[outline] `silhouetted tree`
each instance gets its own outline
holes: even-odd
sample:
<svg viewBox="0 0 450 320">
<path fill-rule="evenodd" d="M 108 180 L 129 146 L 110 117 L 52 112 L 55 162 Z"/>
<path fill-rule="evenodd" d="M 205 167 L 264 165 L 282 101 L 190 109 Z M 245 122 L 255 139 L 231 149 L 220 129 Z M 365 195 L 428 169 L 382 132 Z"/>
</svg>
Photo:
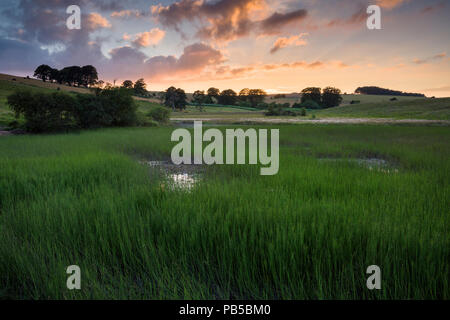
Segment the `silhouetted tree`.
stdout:
<svg viewBox="0 0 450 320">
<path fill-rule="evenodd" d="M 207 99 L 207 96 L 206 96 L 204 91 L 202 91 L 198 90 L 194 92 L 193 97 L 193 103 L 195 103 L 198 107 L 200 111 L 203 111 L 203 104 L 205 104 Z"/>
<path fill-rule="evenodd" d="M 235 105 L 237 101 L 237 96 L 236 92 L 231 89 L 226 90 L 222 91 L 218 98 L 218 100 L 219 104 L 228 105 Z"/>
<path fill-rule="evenodd" d="M 317 104 L 321 105 L 322 101 L 321 100 L 321 88 L 315 87 L 310 87 L 302 90 L 302 93 L 301 102 L 305 102 L 309 100 L 312 101 L 316 102 Z"/>
<path fill-rule="evenodd" d="M 122 87 L 129 89 L 132 89 L 134 86 L 133 82 L 130 80 L 125 80 L 122 85 Z"/>
<path fill-rule="evenodd" d="M 242 101 L 246 102 L 248 98 L 250 90 L 251 89 L 246 88 L 242 89 L 239 93 L 239 99 Z"/>
<path fill-rule="evenodd" d="M 213 99 L 214 97 L 217 101 L 220 94 L 220 90 L 216 88 L 212 87 L 207 90 L 207 95 L 209 98 L 209 99 L 208 103 L 212 103 L 214 102 Z"/>
<path fill-rule="evenodd" d="M 263 102 L 264 102 L 265 98 L 266 98 L 267 94 L 264 90 L 260 89 L 250 89 L 248 93 L 248 98 L 247 98 L 250 103 L 252 107 L 254 107 Z"/>
<path fill-rule="evenodd" d="M 52 77 L 51 76 L 52 69 L 50 66 L 46 65 L 41 65 L 35 70 L 34 77 L 35 77 L 42 80 L 44 82 L 45 82 Z"/>
<path fill-rule="evenodd" d="M 140 78 L 142 79 L 137 80 L 135 84 L 134 83 L 134 88 L 135 94 L 140 95 L 145 95 L 147 92 L 146 88 L 146 84 L 144 80 L 144 79 Z"/>
<path fill-rule="evenodd" d="M 91 65 L 86 65 L 88 66 L 83 66 L 81 69 L 81 80 L 79 84 L 80 85 L 82 85 L 86 87 L 95 85 L 98 79 L 98 73 L 95 67 Z"/>
<path fill-rule="evenodd" d="M 168 107 L 172 108 L 173 110 L 178 109 L 182 110 L 186 108 L 187 102 L 187 95 L 186 97 L 185 91 L 179 88 L 178 89 L 172 86 L 166 90 L 164 97 L 164 104 Z"/>
<path fill-rule="evenodd" d="M 422 97 L 426 97 L 425 96 L 424 94 L 416 93 L 407 93 L 405 92 L 388 89 L 378 87 L 374 86 L 368 86 L 364 87 L 358 87 L 355 91 L 355 93 L 359 94 L 376 95 L 382 95 L 403 96 Z"/>
<path fill-rule="evenodd" d="M 328 108 L 335 107 L 340 105 L 342 101 L 341 90 L 332 87 L 328 87 L 324 89 L 323 88 L 322 98 L 322 102 L 324 106 L 324 107 Z"/>
</svg>

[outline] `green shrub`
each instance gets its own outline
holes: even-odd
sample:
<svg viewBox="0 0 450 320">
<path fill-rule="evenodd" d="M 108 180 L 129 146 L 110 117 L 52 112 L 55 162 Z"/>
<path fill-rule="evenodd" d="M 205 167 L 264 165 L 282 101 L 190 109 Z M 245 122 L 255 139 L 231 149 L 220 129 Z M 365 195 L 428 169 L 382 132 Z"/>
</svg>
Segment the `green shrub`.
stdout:
<svg viewBox="0 0 450 320">
<path fill-rule="evenodd" d="M 97 97 L 103 105 L 105 112 L 112 117 L 111 126 L 126 126 L 135 125 L 137 121 L 136 114 L 137 106 L 134 100 L 130 91 L 124 88 L 110 88 L 112 89 L 102 90 L 97 94 Z"/>
<path fill-rule="evenodd" d="M 8 97 L 8 102 L 18 119 L 22 114 L 25 119 L 25 130 L 30 132 L 37 133 L 68 130 L 75 128 L 87 128 L 111 126 L 120 126 L 133 125 L 137 123 L 136 112 L 137 107 L 129 91 L 116 88 L 111 89 L 97 90 L 95 95 L 88 95 L 78 94 L 74 96 L 61 92 L 57 92 L 49 94 L 45 93 L 25 91 L 19 91 L 13 94 Z"/>
<path fill-rule="evenodd" d="M 75 112 L 75 117 L 77 122 L 81 128 L 95 128 L 109 126 L 112 124 L 113 119 L 111 115 L 105 110 L 103 104 L 101 100 L 98 96 L 90 95 L 81 95 L 81 94 L 77 96 L 78 103 Z"/>
<path fill-rule="evenodd" d="M 306 108 L 302 108 L 300 112 L 300 115 L 303 117 L 305 117 L 307 114 Z"/>
<path fill-rule="evenodd" d="M 170 119 L 170 111 L 168 108 L 160 106 L 158 106 L 154 108 L 148 113 L 148 117 L 149 116 L 154 120 L 161 123 L 167 123 Z"/>
<path fill-rule="evenodd" d="M 315 109 L 321 109 L 321 106 L 316 102 L 312 100 L 307 100 L 301 103 L 297 103 L 293 104 L 292 108 L 298 108 Z"/>
<path fill-rule="evenodd" d="M 8 97 L 8 103 L 18 119 L 22 113 L 25 119 L 25 129 L 30 132 L 36 133 L 58 131 L 67 130 L 76 126 L 76 122 L 74 116 L 74 111 L 77 105 L 77 101 L 71 96 L 67 94 L 58 92 L 49 94 L 40 93 L 40 92 L 33 93 L 29 91 L 18 91 Z"/>
</svg>

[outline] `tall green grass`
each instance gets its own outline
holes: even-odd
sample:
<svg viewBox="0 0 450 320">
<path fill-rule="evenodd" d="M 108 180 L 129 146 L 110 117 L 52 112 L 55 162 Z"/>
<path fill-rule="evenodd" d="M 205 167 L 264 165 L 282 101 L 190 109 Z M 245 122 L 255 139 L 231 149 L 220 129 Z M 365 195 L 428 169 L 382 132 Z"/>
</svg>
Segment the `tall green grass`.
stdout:
<svg viewBox="0 0 450 320">
<path fill-rule="evenodd" d="M 222 166 L 208 167 L 205 175 L 192 192 L 170 190 L 162 187 L 157 175 L 150 175 L 152 169 L 139 164 L 138 159 L 166 159 L 170 157 L 170 128 L 111 129 L 63 135 L 0 137 L 0 288 L 1 298 L 38 299 L 328 299 L 449 299 L 449 208 L 450 148 L 448 127 L 332 126 L 281 126 L 280 172 L 272 177 L 260 176 L 258 166 Z M 369 170 L 353 162 L 323 161 L 319 158 L 386 158 L 398 173 Z M 374 263 L 382 269 L 382 290 L 372 292 L 366 288 L 366 268 Z M 66 287 L 66 267 L 75 264 L 82 269 L 82 291 L 69 291 Z"/>
</svg>

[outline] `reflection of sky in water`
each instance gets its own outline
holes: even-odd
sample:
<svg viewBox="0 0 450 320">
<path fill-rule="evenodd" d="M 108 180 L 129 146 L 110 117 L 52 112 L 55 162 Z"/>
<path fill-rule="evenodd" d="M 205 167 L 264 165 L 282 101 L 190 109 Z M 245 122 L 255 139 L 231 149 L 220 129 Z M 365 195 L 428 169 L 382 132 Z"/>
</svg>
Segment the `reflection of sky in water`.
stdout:
<svg viewBox="0 0 450 320">
<path fill-rule="evenodd" d="M 164 161 L 141 161 L 141 163 L 149 166 L 150 167 L 160 169 L 164 173 L 165 179 L 161 186 L 166 186 L 172 190 L 184 190 L 188 191 L 192 190 L 195 185 L 199 180 L 201 176 L 197 173 L 187 173 L 190 171 L 184 166 L 178 166 L 168 162 Z"/>
<path fill-rule="evenodd" d="M 171 174 L 168 176 L 173 187 L 176 188 L 188 190 L 192 189 L 197 181 L 197 180 L 194 176 L 187 173 L 181 173 L 179 174 Z"/>
</svg>

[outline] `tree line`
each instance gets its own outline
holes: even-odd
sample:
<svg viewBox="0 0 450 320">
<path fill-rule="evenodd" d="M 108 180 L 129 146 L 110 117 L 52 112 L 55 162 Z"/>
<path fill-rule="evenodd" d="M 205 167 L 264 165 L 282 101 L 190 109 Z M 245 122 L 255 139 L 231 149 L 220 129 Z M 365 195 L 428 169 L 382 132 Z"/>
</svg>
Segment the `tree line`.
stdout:
<svg viewBox="0 0 450 320">
<path fill-rule="evenodd" d="M 56 69 L 44 64 L 37 67 L 34 73 L 34 77 L 38 78 L 45 82 L 47 81 L 52 82 L 56 82 L 60 84 L 66 84 L 70 86 L 80 86 L 89 87 L 97 84 L 98 80 L 98 73 L 96 68 L 91 65 L 87 65 L 82 67 L 78 66 L 74 66 L 66 67 L 60 70 Z"/>
<path fill-rule="evenodd" d="M 206 92 L 202 90 L 198 90 L 193 93 L 191 102 L 201 107 L 208 104 L 233 105 L 239 105 L 242 107 L 249 107 L 262 109 L 266 109 L 272 104 L 264 103 L 268 93 L 261 89 L 250 89 L 246 88 L 237 93 L 233 89 L 228 89 L 221 91 L 217 88 L 211 87 Z M 297 108 L 318 109 L 335 107 L 340 105 L 343 99 L 341 94 L 341 90 L 333 87 L 327 87 L 323 89 L 315 87 L 310 87 L 302 90 L 301 95 L 301 103 L 296 103 L 292 105 L 293 108 Z M 164 105 L 173 109 L 184 109 L 188 103 L 185 91 L 179 88 L 171 87 L 163 93 L 162 98 Z M 292 107 L 289 103 L 279 104 L 279 107 L 287 108 Z"/>
<path fill-rule="evenodd" d="M 359 94 L 374 95 L 383 95 L 400 96 L 421 97 L 425 97 L 425 95 L 424 94 L 416 93 L 410 93 L 399 91 L 373 86 L 367 86 L 363 87 L 358 87 L 355 91 L 355 93 Z"/>
</svg>

